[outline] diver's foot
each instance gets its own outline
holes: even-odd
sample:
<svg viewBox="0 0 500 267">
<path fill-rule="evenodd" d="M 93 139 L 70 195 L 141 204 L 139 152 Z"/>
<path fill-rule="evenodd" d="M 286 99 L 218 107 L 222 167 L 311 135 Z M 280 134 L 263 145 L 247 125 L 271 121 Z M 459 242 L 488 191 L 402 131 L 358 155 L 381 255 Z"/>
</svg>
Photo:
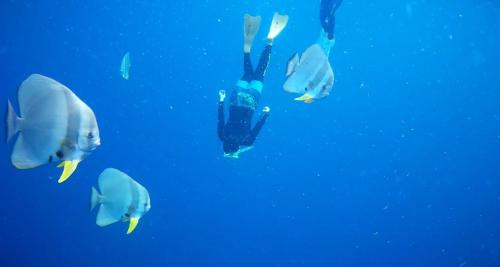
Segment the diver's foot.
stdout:
<svg viewBox="0 0 500 267">
<path fill-rule="evenodd" d="M 244 52 L 246 53 L 250 53 L 252 46 L 254 40 L 259 28 L 261 20 L 261 16 L 252 16 L 248 14 L 244 14 Z"/>
<path fill-rule="evenodd" d="M 281 33 L 286 26 L 288 22 L 288 15 L 280 15 L 279 13 L 275 12 L 273 18 L 267 38 L 268 44 L 272 44 L 273 40 Z"/>
</svg>

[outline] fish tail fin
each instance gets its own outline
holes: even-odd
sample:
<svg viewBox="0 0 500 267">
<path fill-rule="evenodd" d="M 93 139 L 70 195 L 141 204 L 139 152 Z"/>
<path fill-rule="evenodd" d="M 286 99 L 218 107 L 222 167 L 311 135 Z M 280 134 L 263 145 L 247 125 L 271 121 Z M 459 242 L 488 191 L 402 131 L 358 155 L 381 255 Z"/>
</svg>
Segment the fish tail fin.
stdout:
<svg viewBox="0 0 500 267">
<path fill-rule="evenodd" d="M 19 126 L 19 121 L 20 119 L 15 112 L 10 100 L 8 100 L 8 104 L 6 116 L 6 142 L 8 142 L 20 131 Z"/>
<path fill-rule="evenodd" d="M 90 210 L 92 211 L 99 203 L 101 203 L 102 196 L 99 193 L 95 187 L 92 187 L 91 192 L 91 206 Z"/>
<path fill-rule="evenodd" d="M 294 99 L 294 100 L 299 101 L 303 101 L 305 103 L 309 104 L 313 102 L 315 100 L 312 97 L 306 94 L 305 94 L 301 96 Z"/>
<path fill-rule="evenodd" d="M 62 183 L 68 179 L 74 172 L 77 168 L 79 163 L 80 163 L 80 160 L 67 160 L 62 162 L 56 167 L 60 168 L 64 168 L 62 173 L 58 181 L 58 183 Z"/>
</svg>

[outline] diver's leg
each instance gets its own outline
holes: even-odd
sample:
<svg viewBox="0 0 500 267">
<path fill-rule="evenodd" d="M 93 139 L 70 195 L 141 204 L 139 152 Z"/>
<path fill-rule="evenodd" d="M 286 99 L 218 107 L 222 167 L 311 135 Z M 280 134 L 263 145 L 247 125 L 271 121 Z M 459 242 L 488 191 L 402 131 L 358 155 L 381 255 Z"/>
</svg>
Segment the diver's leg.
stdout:
<svg viewBox="0 0 500 267">
<path fill-rule="evenodd" d="M 334 40 L 335 18 L 335 13 L 338 8 L 341 4 L 343 0 L 323 0 L 321 1 L 320 12 L 320 20 L 323 30 L 327 33 L 328 39 L 332 40 L 333 38 Z"/>
<path fill-rule="evenodd" d="M 263 82 L 267 67 L 269 63 L 272 47 L 272 45 L 268 44 L 264 49 L 260 57 L 260 59 L 257 67 L 252 78 L 258 81 Z"/>
<path fill-rule="evenodd" d="M 244 14 L 244 44 L 243 48 L 244 52 L 244 74 L 241 80 L 250 82 L 253 74 L 253 66 L 251 60 L 250 54 L 254 39 L 258 31 L 260 25 L 261 17 L 259 16 L 252 16 L 248 14 Z"/>
<path fill-rule="evenodd" d="M 253 74 L 253 66 L 251 60 L 250 53 L 244 53 L 244 73 L 241 79 L 241 80 L 249 82 L 251 81 Z"/>
</svg>

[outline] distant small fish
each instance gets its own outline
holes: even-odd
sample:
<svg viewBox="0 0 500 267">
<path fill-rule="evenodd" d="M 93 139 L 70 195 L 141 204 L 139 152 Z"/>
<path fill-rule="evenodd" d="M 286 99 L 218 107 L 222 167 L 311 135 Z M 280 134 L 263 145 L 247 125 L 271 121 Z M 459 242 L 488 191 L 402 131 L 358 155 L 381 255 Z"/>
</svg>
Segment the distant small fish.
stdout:
<svg viewBox="0 0 500 267">
<path fill-rule="evenodd" d="M 133 232 L 142 216 L 149 211 L 151 207 L 149 194 L 146 188 L 145 188 L 126 174 L 116 169 L 108 168 L 102 172 L 98 179 L 100 194 L 93 186 L 91 194 L 91 211 L 99 204 L 100 205 L 96 220 L 96 225 L 103 227 L 121 221 L 130 223 L 127 231 L 127 235 Z"/>
<path fill-rule="evenodd" d="M 50 78 L 37 74 L 32 74 L 21 85 L 18 91 L 18 99 L 21 117 L 17 116 L 11 104 L 8 100 L 7 121 L 7 142 L 19 132 L 11 157 L 12 164 L 19 169 L 27 169 L 34 168 L 47 163 L 62 161 L 57 167 L 64 167 L 63 173 L 57 182 L 61 183 L 68 179 L 76 169 L 79 163 L 100 145 L 99 130 L 94 112 L 68 88 L 62 84 Z"/>
<path fill-rule="evenodd" d="M 120 71 L 122 76 L 125 80 L 129 80 L 130 74 L 131 61 L 130 60 L 130 54 L 128 51 L 123 57 L 121 62 Z"/>
</svg>

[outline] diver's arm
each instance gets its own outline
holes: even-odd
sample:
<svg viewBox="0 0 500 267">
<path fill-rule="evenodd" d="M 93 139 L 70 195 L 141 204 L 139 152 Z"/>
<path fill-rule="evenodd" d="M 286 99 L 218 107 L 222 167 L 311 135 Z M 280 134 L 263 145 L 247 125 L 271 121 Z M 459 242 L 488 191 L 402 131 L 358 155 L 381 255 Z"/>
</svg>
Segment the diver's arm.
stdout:
<svg viewBox="0 0 500 267">
<path fill-rule="evenodd" d="M 224 108 L 225 92 L 226 91 L 222 90 L 220 91 L 219 92 L 218 114 L 218 125 L 217 130 L 219 139 L 222 141 L 224 140 L 224 126 L 225 122 L 224 113 Z"/>
<path fill-rule="evenodd" d="M 269 111 L 270 111 L 269 107 L 264 107 L 262 114 L 260 118 L 251 131 L 249 141 L 249 143 L 253 144 L 259 133 L 266 121 L 269 116 Z"/>
</svg>

